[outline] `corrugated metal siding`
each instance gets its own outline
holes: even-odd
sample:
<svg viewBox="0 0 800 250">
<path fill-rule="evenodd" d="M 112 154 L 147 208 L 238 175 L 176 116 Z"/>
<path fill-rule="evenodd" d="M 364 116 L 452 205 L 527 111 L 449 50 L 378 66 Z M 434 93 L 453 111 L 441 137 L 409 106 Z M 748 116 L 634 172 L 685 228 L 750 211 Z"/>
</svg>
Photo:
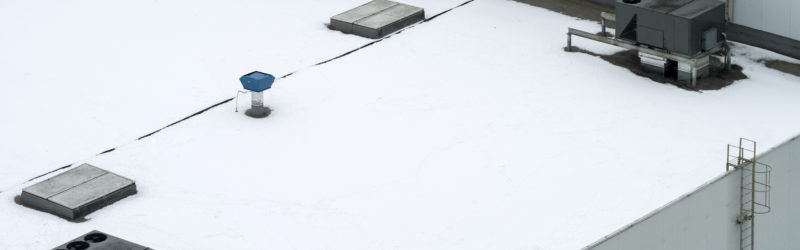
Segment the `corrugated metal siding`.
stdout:
<svg viewBox="0 0 800 250">
<path fill-rule="evenodd" d="M 800 40 L 800 16 L 796 15 L 800 12 L 800 1 L 794 0 L 730 0 L 733 23 L 772 33 L 797 40 Z"/>
</svg>

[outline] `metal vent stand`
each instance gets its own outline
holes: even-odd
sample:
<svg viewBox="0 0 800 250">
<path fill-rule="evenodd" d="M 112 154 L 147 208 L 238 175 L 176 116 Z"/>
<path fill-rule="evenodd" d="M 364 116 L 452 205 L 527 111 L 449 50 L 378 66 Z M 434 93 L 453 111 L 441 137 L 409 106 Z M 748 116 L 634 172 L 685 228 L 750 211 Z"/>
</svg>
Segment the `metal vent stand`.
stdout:
<svg viewBox="0 0 800 250">
<path fill-rule="evenodd" d="M 384 0 L 375 0 L 332 17 L 330 23 L 332 28 L 343 32 L 358 35 L 364 37 L 376 39 L 392 33 L 396 31 L 418 22 L 424 20 L 424 9 L 410 5 Z"/>
<path fill-rule="evenodd" d="M 270 74 L 257 71 L 252 72 L 240 77 L 240 81 L 244 88 L 252 93 L 251 98 L 251 108 L 244 113 L 249 116 L 257 118 L 262 118 L 269 115 L 269 109 L 264 106 L 263 95 L 263 91 L 270 89 L 276 78 Z M 238 91 L 237 93 L 237 108 L 238 106 Z"/>
<path fill-rule="evenodd" d="M 70 220 L 80 218 L 137 192 L 135 182 L 126 178 L 88 164 L 83 164 L 75 168 L 23 189 L 21 196 L 21 200 L 24 205 L 43 211 L 51 213 Z"/>
<path fill-rule="evenodd" d="M 151 250 L 151 248 L 145 247 L 119 238 L 96 230 L 94 230 L 73 240 L 52 249 L 55 250 Z"/>
</svg>

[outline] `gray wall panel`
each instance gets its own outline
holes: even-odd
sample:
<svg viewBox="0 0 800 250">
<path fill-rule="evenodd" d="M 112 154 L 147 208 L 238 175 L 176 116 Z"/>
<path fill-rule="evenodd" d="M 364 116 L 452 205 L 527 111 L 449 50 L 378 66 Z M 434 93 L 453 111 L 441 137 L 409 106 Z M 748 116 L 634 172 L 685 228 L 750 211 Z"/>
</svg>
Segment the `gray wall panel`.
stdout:
<svg viewBox="0 0 800 250">
<path fill-rule="evenodd" d="M 794 0 L 730 0 L 731 4 L 730 11 L 733 23 L 768 32 L 781 36 L 796 40 L 800 40 L 800 9 L 800 1 Z"/>
<path fill-rule="evenodd" d="M 791 12 L 794 16 L 793 15 L 793 20 L 794 24 L 791 29 L 792 35 L 791 37 L 795 37 L 797 39 L 795 40 L 800 40 L 800 28 L 800 17 L 797 16 L 798 13 L 800 13 L 800 1 L 792 1 L 791 7 Z"/>
<path fill-rule="evenodd" d="M 755 249 L 800 249 L 800 240 L 798 236 L 800 232 L 800 218 L 797 214 L 800 209 L 800 137 L 795 139 L 760 156 L 759 161 L 772 166 L 774 171 L 771 176 L 773 187 L 771 191 L 771 202 L 772 212 L 755 216 Z"/>
</svg>

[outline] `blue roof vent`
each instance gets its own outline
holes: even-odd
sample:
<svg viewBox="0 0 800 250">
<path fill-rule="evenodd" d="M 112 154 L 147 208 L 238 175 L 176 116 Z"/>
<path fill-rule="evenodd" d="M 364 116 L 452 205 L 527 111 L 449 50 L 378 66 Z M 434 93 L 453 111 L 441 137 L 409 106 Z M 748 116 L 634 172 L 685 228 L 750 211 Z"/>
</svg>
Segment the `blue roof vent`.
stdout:
<svg viewBox="0 0 800 250">
<path fill-rule="evenodd" d="M 275 77 L 269 74 L 264 73 L 257 71 L 255 71 L 240 77 L 240 81 L 245 89 L 255 92 L 261 92 L 270 88 L 275 79 Z"/>
</svg>

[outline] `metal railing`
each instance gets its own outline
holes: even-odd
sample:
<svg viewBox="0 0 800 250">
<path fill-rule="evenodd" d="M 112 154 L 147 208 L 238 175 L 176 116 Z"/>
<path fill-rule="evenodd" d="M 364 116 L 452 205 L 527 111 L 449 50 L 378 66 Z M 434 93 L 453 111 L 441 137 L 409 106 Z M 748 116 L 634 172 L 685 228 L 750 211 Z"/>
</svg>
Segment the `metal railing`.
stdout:
<svg viewBox="0 0 800 250">
<path fill-rule="evenodd" d="M 744 250 L 747 249 L 752 250 L 754 246 L 754 214 L 764 214 L 770 212 L 770 190 L 771 192 L 770 180 L 771 166 L 757 162 L 756 146 L 756 142 L 745 138 L 740 138 L 738 146 L 727 145 L 726 172 L 732 169 L 740 171 L 740 214 L 736 221 L 740 226 L 740 249 Z"/>
</svg>

